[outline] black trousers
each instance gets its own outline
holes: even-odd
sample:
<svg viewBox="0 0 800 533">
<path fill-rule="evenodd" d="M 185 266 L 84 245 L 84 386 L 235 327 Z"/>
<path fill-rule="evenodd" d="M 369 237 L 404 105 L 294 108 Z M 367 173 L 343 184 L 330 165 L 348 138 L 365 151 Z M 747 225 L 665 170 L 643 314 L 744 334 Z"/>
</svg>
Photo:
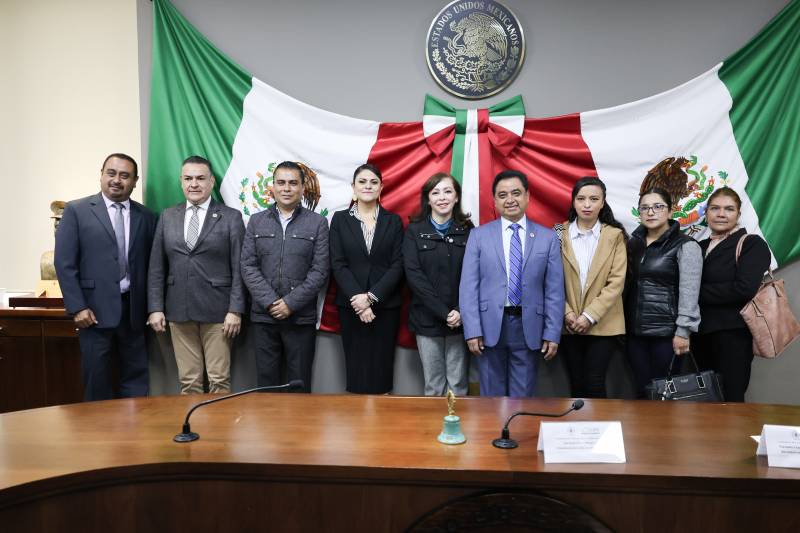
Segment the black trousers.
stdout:
<svg viewBox="0 0 800 533">
<path fill-rule="evenodd" d="M 393 372 L 395 345 L 399 324 L 400 308 L 380 308 L 375 310 L 375 319 L 369 324 L 363 323 L 351 308 L 338 306 L 341 329 L 341 335 L 346 363 L 347 391 L 352 393 L 373 394 L 383 394 L 391 391 L 393 387 Z"/>
<path fill-rule="evenodd" d="M 316 329 L 314 324 L 304 325 L 297 325 L 286 322 L 277 324 L 265 323 L 252 323 L 255 333 L 255 349 L 257 376 L 257 387 L 280 385 L 282 381 L 284 356 L 288 381 L 299 379 L 303 381 L 304 385 L 302 392 L 310 392 L 316 339 Z"/>
<path fill-rule="evenodd" d="M 560 351 L 565 358 L 571 386 L 571 396 L 578 398 L 606 398 L 606 374 L 611 359 L 614 353 L 622 345 L 618 336 L 570 335 L 561 336 Z"/>
<path fill-rule="evenodd" d="M 144 329 L 134 330 L 131 326 L 129 296 L 121 294 L 122 304 L 122 311 L 119 325 L 114 328 L 102 328 L 92 327 L 80 329 L 78 334 L 81 353 L 81 365 L 84 390 L 84 400 L 88 401 L 114 399 L 114 368 L 117 367 L 119 372 L 119 397 L 132 397 L 147 396 L 149 389 L 148 359 Z M 116 358 L 117 365 L 113 364 Z"/>
<path fill-rule="evenodd" d="M 752 346 L 752 337 L 749 330 L 745 328 L 733 329 L 692 335 L 693 353 L 701 370 L 713 370 L 722 376 L 723 394 L 726 402 L 744 402 L 745 393 L 749 385 L 751 370 L 751 364 L 754 357 Z"/>
<path fill-rule="evenodd" d="M 653 378 L 663 378 L 667 376 L 670 363 L 674 354 L 672 342 L 674 337 L 648 337 L 631 335 L 627 337 L 627 353 L 634 375 L 637 397 L 642 399 L 646 397 L 645 392 L 645 387 Z M 677 358 L 672 373 L 680 372 L 682 360 Z"/>
</svg>

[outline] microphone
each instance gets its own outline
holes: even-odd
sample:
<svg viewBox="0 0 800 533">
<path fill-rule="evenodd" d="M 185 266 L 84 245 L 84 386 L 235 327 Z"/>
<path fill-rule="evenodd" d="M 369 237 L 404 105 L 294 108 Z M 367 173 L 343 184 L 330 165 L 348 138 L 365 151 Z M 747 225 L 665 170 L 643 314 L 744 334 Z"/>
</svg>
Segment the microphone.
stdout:
<svg viewBox="0 0 800 533">
<path fill-rule="evenodd" d="M 295 379 L 286 384 L 274 386 L 263 386 L 216 398 L 200 402 L 191 407 L 187 413 L 182 428 L 182 432 L 176 435 L 173 440 L 180 443 L 191 442 L 199 439 L 199 434 L 191 431 L 189 420 L 192 413 L 200 407 L 221 401 L 255 392 L 260 392 L 284 390 L 301 389 L 304 387 L 304 381 L 299 379 Z"/>
<path fill-rule="evenodd" d="M 555 418 L 563 417 L 573 411 L 579 410 L 584 406 L 584 402 L 581 398 L 573 402 L 569 409 L 559 414 L 537 413 L 520 411 L 513 414 L 508 418 L 501 432 L 501 437 L 492 441 L 494 447 L 504 449 L 512 449 L 518 447 L 518 442 L 510 438 L 509 425 L 512 420 L 517 416 L 521 415 L 532 416 L 550 417 Z"/>
</svg>

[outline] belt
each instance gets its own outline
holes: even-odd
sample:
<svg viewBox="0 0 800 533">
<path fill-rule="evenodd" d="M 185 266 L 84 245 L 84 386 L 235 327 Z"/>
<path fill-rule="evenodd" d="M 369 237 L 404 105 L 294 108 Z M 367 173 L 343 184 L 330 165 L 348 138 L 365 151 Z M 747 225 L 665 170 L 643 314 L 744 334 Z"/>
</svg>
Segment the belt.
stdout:
<svg viewBox="0 0 800 533">
<path fill-rule="evenodd" d="M 505 315 L 516 316 L 521 316 L 522 314 L 522 307 L 520 306 L 505 306 L 504 309 L 504 313 Z"/>
</svg>

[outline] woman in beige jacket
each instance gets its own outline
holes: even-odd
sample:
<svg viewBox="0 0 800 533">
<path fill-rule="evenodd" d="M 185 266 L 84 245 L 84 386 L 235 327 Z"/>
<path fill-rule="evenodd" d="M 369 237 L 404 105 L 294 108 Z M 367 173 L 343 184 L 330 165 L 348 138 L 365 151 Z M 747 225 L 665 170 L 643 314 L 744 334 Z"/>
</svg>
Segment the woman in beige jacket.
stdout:
<svg viewBox="0 0 800 533">
<path fill-rule="evenodd" d="M 626 273 L 627 261 L 626 244 L 628 236 L 623 227 L 615 218 L 611 209 L 606 202 L 606 188 L 604 183 L 596 177 L 584 177 L 577 181 L 572 191 L 572 203 L 566 223 L 556 225 L 562 247 L 566 298 L 564 328 L 560 350 L 566 360 L 573 397 L 606 398 L 606 372 L 612 355 L 619 345 L 621 336 L 625 334 L 625 325 L 622 296 Z"/>
</svg>

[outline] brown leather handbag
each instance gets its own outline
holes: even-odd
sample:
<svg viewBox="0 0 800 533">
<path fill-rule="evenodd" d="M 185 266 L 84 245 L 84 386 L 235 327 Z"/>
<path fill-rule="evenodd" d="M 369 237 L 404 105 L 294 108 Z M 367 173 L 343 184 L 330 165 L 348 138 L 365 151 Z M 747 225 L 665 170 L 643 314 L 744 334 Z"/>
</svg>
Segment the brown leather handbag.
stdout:
<svg viewBox="0 0 800 533">
<path fill-rule="evenodd" d="M 740 310 L 740 314 L 747 325 L 753 337 L 753 351 L 756 356 L 767 358 L 774 358 L 781 354 L 789 344 L 800 336 L 800 326 L 789 305 L 786 295 L 783 280 L 774 278 L 771 267 L 768 272 L 769 279 L 763 281 L 755 297 Z M 738 240 L 736 252 L 736 262 L 738 262 L 744 240 L 749 235 L 745 234 Z"/>
</svg>

